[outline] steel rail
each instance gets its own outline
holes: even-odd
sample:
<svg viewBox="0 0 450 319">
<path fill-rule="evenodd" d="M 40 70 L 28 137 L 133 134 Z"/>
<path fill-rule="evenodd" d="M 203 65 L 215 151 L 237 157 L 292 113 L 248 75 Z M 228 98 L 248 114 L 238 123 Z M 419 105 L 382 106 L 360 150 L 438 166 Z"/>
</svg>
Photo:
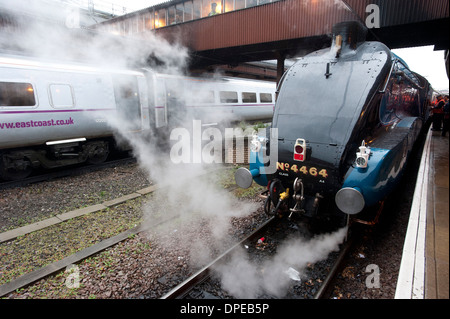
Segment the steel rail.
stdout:
<svg viewBox="0 0 450 319">
<path fill-rule="evenodd" d="M 353 237 L 350 237 L 344 244 L 337 258 L 329 272 L 327 276 L 322 283 L 322 284 L 314 296 L 313 299 L 323 299 L 331 283 L 335 277 L 344 259 L 352 245 L 353 241 Z"/>
<path fill-rule="evenodd" d="M 272 217 L 265 222 L 257 229 L 248 236 L 237 243 L 201 269 L 167 293 L 159 299 L 181 299 L 185 297 L 195 286 L 201 283 L 209 278 L 211 274 L 210 270 L 211 270 L 213 266 L 218 264 L 222 261 L 234 251 L 240 247 L 246 242 L 252 240 L 268 227 L 275 221 L 276 217 Z"/>
</svg>

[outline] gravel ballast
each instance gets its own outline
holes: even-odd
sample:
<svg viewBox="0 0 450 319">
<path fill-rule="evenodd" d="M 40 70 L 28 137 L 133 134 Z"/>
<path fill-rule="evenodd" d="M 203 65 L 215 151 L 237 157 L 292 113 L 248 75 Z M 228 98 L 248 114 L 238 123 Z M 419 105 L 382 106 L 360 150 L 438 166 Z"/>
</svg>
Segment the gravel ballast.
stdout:
<svg viewBox="0 0 450 319">
<path fill-rule="evenodd" d="M 170 279 L 162 272 L 169 271 L 175 272 L 180 269 L 190 269 L 198 264 L 199 260 L 187 267 L 189 260 L 185 253 L 202 242 L 197 236 L 203 236 L 200 228 L 215 229 L 206 224 L 214 224 L 214 215 L 210 217 L 201 214 L 193 218 L 174 219 L 173 224 L 174 229 L 168 231 L 169 237 L 163 240 L 166 236 L 164 231 L 156 229 L 155 234 L 143 233 L 133 236 L 125 241 L 79 263 L 80 288 L 68 290 L 66 283 L 69 274 L 63 271 L 8 296 L 12 298 L 140 298 L 150 285 L 155 288 L 145 298 L 157 297 L 158 285 L 166 286 L 175 279 Z M 164 217 L 160 208 L 167 204 L 164 191 L 159 195 L 155 192 L 97 212 L 88 214 L 17 238 L 0 244 L 1 267 L 1 285 L 58 260 L 142 223 L 152 222 L 151 214 L 144 213 L 154 208 L 156 218 Z M 136 191 L 152 184 L 135 163 L 101 171 L 42 183 L 18 189 L 5 190 L 8 197 L 2 217 L 2 229 L 6 230 L 25 224 L 27 220 L 33 222 L 88 205 L 95 205 Z M 251 231 L 256 219 L 264 220 L 266 216 L 261 210 L 249 216 L 242 218 L 243 222 L 233 217 L 225 231 L 231 231 L 234 226 L 244 223 L 239 233 L 243 235 L 247 226 Z M 225 190 L 232 188 L 234 170 L 218 170 L 213 178 L 215 183 Z M 122 274 L 126 274 L 124 278 L 132 278 L 135 272 L 137 277 L 131 284 L 134 288 L 130 290 L 125 283 L 120 289 L 108 281 L 111 276 L 113 282 L 120 281 Z M 237 197 L 254 198 L 256 186 L 252 193 L 248 194 L 249 190 L 233 189 Z M 184 250 L 184 254 L 176 253 L 176 247 Z M 142 272 L 148 273 L 150 279 L 144 279 Z M 176 261 L 167 259 L 176 254 Z M 211 246 L 212 250 L 221 248 Z M 176 244 L 167 245 L 175 240 Z M 178 274 L 174 278 L 183 278 Z M 148 253 L 154 257 L 147 258 Z M 168 265 L 176 267 L 171 270 Z M 138 289 L 135 285 L 143 286 Z M 155 206 L 158 201 L 162 203 Z M 206 239 L 211 243 L 216 242 Z"/>
</svg>

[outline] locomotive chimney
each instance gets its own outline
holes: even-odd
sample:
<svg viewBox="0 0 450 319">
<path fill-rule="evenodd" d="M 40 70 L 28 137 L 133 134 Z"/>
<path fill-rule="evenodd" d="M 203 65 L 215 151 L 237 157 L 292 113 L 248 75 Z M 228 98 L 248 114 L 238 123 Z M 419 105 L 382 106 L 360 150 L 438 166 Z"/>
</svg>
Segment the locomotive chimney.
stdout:
<svg viewBox="0 0 450 319">
<path fill-rule="evenodd" d="M 344 21 L 346 22 L 341 22 L 334 25 L 332 30 L 333 36 L 332 50 L 336 50 L 336 57 L 339 57 L 343 51 L 351 50 L 355 50 L 359 44 L 365 41 L 367 34 L 368 30 L 361 22 L 355 21 Z"/>
</svg>

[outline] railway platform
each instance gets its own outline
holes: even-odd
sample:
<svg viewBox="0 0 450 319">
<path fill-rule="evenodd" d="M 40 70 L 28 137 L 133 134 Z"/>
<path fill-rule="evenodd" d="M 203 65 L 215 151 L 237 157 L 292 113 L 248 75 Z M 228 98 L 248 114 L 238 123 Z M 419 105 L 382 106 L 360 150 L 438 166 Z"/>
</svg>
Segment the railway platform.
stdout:
<svg viewBox="0 0 450 319">
<path fill-rule="evenodd" d="M 395 299 L 449 299 L 449 137 L 442 137 L 440 131 L 429 130 L 425 144 L 414 194 L 398 279 Z"/>
</svg>

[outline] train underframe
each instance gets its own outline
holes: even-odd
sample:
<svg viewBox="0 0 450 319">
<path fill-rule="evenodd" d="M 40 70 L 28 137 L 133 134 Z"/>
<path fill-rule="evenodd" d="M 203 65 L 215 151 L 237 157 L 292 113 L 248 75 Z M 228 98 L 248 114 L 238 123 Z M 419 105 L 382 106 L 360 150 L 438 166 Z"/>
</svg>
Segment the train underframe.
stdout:
<svg viewBox="0 0 450 319">
<path fill-rule="evenodd" d="M 112 148 L 116 147 L 114 139 L 112 138 L 90 140 L 82 139 L 67 140 L 54 143 L 49 142 L 41 146 L 13 149 L 1 152 L 0 155 L 0 178 L 4 180 L 17 180 L 25 178 L 30 175 L 33 170 L 38 168 L 51 169 L 64 166 L 77 164 L 86 162 L 92 164 L 98 164 L 104 162 L 110 153 Z"/>
</svg>

